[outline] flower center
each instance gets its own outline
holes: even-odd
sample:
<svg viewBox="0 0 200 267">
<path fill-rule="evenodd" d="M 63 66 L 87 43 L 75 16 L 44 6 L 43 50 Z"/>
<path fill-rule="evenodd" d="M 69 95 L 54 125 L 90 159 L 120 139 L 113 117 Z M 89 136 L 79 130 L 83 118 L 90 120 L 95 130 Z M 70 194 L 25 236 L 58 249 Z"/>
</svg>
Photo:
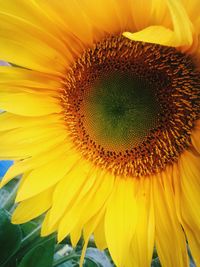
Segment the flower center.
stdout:
<svg viewBox="0 0 200 267">
<path fill-rule="evenodd" d="M 68 73 L 64 82 L 65 86 L 62 91 L 61 101 L 65 112 L 66 125 L 75 146 L 85 158 L 101 168 L 111 172 L 115 175 L 138 177 L 151 175 L 165 169 L 167 165 L 174 163 L 182 152 L 190 146 L 190 136 L 195 120 L 199 118 L 199 98 L 200 76 L 191 58 L 173 48 L 152 44 L 131 41 L 123 37 L 111 36 L 100 42 L 84 52 L 82 56 L 78 58 Z"/>
<path fill-rule="evenodd" d="M 120 151 L 127 150 L 145 140 L 146 136 L 152 128 L 156 127 L 159 119 L 159 113 L 161 110 L 159 103 L 157 100 L 150 83 L 146 80 L 141 80 L 130 72 L 128 71 L 114 71 L 100 76 L 89 90 L 85 96 L 81 106 L 81 113 L 84 114 L 84 124 L 87 132 L 90 133 L 90 138 L 95 141 L 105 149 L 115 151 Z"/>
</svg>

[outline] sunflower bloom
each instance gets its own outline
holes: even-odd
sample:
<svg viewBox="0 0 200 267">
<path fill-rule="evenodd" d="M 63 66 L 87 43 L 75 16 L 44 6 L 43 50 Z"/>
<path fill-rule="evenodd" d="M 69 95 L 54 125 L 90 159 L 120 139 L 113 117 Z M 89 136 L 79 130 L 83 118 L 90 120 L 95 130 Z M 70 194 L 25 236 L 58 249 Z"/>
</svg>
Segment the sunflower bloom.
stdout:
<svg viewBox="0 0 200 267">
<path fill-rule="evenodd" d="M 0 71 L 0 109 L 5 110 L 0 116 L 0 160 L 15 160 L 1 182 L 1 187 L 18 175 L 23 174 L 16 199 L 18 205 L 13 214 L 12 221 L 18 225 L 45 213 L 41 232 L 43 236 L 56 232 L 59 243 L 69 234 L 74 247 L 83 233 L 86 249 L 89 238 L 93 233 L 98 249 L 108 248 L 117 267 L 150 267 L 154 245 L 157 250 L 162 266 L 171 267 L 188 267 L 187 242 L 197 266 L 200 266 L 200 119 L 199 115 L 200 101 L 200 48 L 198 40 L 200 29 L 200 18 L 197 0 L 152 0 L 142 1 L 102 0 L 52 1 L 36 0 L 0 0 L 0 59 L 9 62 L 13 66 L 1 66 Z"/>
</svg>

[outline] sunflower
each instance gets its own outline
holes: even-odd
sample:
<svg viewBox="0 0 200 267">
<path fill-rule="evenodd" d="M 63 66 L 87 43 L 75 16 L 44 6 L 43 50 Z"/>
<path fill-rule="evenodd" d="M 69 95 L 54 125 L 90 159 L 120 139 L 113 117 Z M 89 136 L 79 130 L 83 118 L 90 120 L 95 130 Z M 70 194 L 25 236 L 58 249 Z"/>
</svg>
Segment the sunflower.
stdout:
<svg viewBox="0 0 200 267">
<path fill-rule="evenodd" d="M 187 242 L 197 266 L 200 266 L 200 139 L 200 72 L 199 51 L 200 16 L 197 0 L 186 1 L 172 0 L 132 0 L 128 1 L 116 0 L 45 1 L 41 0 L 0 0 L 0 59 L 8 62 L 13 66 L 4 66 L 0 68 L 0 109 L 5 110 L 0 116 L 0 160 L 15 160 L 1 182 L 1 187 L 18 175 L 23 174 L 16 199 L 18 205 L 13 214 L 12 222 L 18 224 L 26 222 L 44 213 L 45 217 L 42 226 L 41 235 L 45 236 L 57 231 L 58 243 L 70 234 L 72 245 L 76 245 L 82 234 L 85 242 L 84 251 L 92 233 L 99 249 L 108 249 L 117 267 L 150 267 L 154 246 L 156 247 L 162 266 L 171 267 L 188 267 Z"/>
</svg>

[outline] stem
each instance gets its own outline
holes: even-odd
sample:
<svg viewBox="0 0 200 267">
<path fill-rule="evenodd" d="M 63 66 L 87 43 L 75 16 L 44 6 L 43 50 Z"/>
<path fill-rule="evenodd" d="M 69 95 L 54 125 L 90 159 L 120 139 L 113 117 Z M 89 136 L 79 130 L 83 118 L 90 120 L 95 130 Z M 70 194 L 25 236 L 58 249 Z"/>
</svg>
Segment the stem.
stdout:
<svg viewBox="0 0 200 267">
<path fill-rule="evenodd" d="M 2 206 L 2 208 L 7 209 L 5 210 L 10 210 L 12 207 L 13 206 L 16 195 L 18 188 L 19 182 L 17 182 L 17 183 L 13 188 L 11 193 L 10 193 L 8 198 Z"/>
<path fill-rule="evenodd" d="M 54 267 L 58 266 L 63 263 L 69 260 L 76 258 L 80 258 L 80 256 L 74 253 L 69 254 L 71 255 L 67 255 L 59 259 L 54 261 L 53 266 Z"/>
</svg>

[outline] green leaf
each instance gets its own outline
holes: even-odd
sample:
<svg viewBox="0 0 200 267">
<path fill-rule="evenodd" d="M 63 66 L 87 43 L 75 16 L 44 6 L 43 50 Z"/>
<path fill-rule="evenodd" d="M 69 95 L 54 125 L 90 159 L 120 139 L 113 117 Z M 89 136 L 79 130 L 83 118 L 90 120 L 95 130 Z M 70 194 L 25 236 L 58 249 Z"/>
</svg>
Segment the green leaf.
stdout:
<svg viewBox="0 0 200 267">
<path fill-rule="evenodd" d="M 85 258 L 83 266 L 86 267 L 103 267 L 103 265 L 101 265 L 98 263 L 88 258 Z"/>
<path fill-rule="evenodd" d="M 33 221 L 30 221 L 26 223 L 20 225 L 22 232 L 23 237 L 25 237 L 31 233 L 38 225 L 38 224 Z"/>
<path fill-rule="evenodd" d="M 43 241 L 38 244 L 30 250 L 28 252 L 23 258 L 18 267 L 52 267 L 53 261 L 54 251 L 55 241 L 55 237 L 49 237 L 47 238 L 43 238 Z"/>
<path fill-rule="evenodd" d="M 19 249 L 21 241 L 22 236 L 20 228 L 18 225 L 15 225 L 10 222 L 10 217 L 9 213 L 5 210 L 4 209 L 0 209 L 0 266 L 7 262 L 12 255 Z"/>
</svg>

